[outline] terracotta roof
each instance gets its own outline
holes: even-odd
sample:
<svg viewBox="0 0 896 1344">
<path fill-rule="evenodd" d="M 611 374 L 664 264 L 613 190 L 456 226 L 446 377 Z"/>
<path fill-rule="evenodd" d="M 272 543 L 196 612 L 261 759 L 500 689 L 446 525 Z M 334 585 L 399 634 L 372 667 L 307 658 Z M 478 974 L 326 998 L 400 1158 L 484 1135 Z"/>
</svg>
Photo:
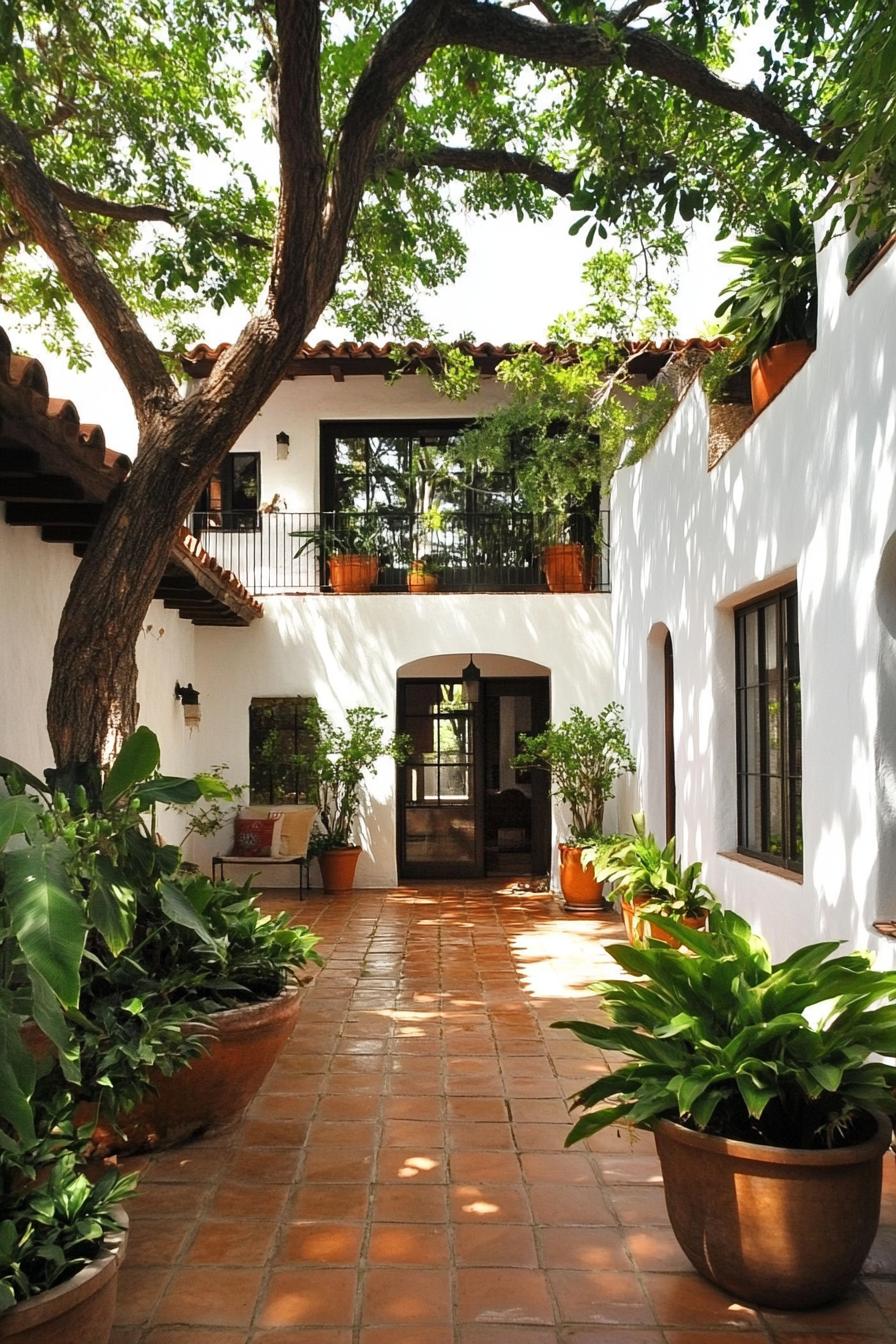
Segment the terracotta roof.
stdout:
<svg viewBox="0 0 896 1344">
<path fill-rule="evenodd" d="M 76 406 L 70 400 L 50 397 L 46 372 L 39 360 L 13 353 L 8 334 L 0 327 L 0 499 L 5 500 L 6 523 L 41 527 L 43 540 L 72 544 L 76 554 L 83 555 L 102 505 L 113 489 L 125 479 L 132 465 L 129 458 L 108 448 L 100 425 L 81 422 Z M 197 624 L 246 624 L 262 614 L 263 607 L 232 572 L 223 568 L 184 527 L 172 550 L 172 562 L 160 583 L 157 595 Z"/>
<path fill-rule="evenodd" d="M 312 345 L 303 344 L 297 352 L 287 376 L 318 375 L 354 373 L 378 374 L 394 370 L 397 356 L 406 362 L 409 373 L 424 365 L 437 365 L 441 358 L 439 350 L 431 344 L 386 342 L 382 343 L 321 340 Z M 487 342 L 458 341 L 456 347 L 472 357 L 483 372 L 493 372 L 497 364 L 512 358 L 522 350 L 533 350 L 549 361 L 574 362 L 578 357 L 578 346 L 536 342 L 496 344 Z M 727 343 L 722 337 L 710 340 L 673 338 L 659 343 L 648 342 L 630 343 L 629 352 L 658 370 L 674 355 L 690 349 L 701 349 L 711 353 Z M 207 377 L 215 363 L 230 347 L 230 343 L 223 342 L 214 347 L 201 342 L 180 357 L 186 372 L 194 377 Z"/>
</svg>

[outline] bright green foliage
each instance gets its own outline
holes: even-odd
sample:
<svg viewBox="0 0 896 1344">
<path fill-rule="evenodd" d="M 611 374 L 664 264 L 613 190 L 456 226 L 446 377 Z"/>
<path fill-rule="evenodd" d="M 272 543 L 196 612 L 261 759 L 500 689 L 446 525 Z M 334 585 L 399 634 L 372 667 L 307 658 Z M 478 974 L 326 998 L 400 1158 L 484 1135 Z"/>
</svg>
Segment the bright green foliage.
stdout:
<svg viewBox="0 0 896 1344">
<path fill-rule="evenodd" d="M 774 201 L 793 192 L 812 215 L 831 189 L 830 172 L 809 153 L 790 147 L 740 117 L 626 65 L 626 38 L 617 25 L 618 7 L 549 0 L 549 9 L 565 23 L 590 27 L 618 58 L 599 70 L 560 70 L 463 45 L 439 49 L 402 91 L 381 133 L 373 169 L 353 228 L 330 316 L 356 334 L 421 334 L 417 294 L 458 277 L 466 258 L 457 223 L 467 213 L 485 216 L 512 209 L 520 219 L 550 216 L 557 196 L 531 177 L 439 166 L 432 153 L 441 146 L 515 152 L 568 174 L 573 207 L 588 242 L 616 231 L 649 254 L 679 255 L 688 221 L 714 212 L 725 234 L 742 232 Z M 79 226 L 124 297 L 176 346 L 192 337 L 197 306 L 257 301 L 267 276 L 270 255 L 253 241 L 271 237 L 277 178 L 269 103 L 278 64 L 273 7 L 236 0 L 3 0 L 0 4 L 0 104 L 25 131 L 47 173 L 75 189 L 118 203 L 158 205 L 166 218 L 144 224 L 76 211 Z M 892 218 L 894 22 L 890 7 L 873 0 L 672 0 L 645 8 L 633 23 L 723 75 L 760 18 L 771 27 L 771 41 L 755 55 L 756 78 L 808 132 L 837 150 L 835 189 L 841 206 L 850 187 L 875 204 L 866 211 L 876 228 Z M 322 7 L 321 91 L 326 169 L 332 174 L 340 122 L 361 72 L 388 26 L 407 9 L 406 0 L 385 0 L 374 7 L 344 0 Z M 0 240 L 9 239 L 3 266 L 3 300 L 83 364 L 89 356 L 75 336 L 69 295 L 54 269 L 36 254 L 15 211 L 0 198 Z M 271 144 L 271 166 L 259 164 L 261 136 Z"/>
<path fill-rule="evenodd" d="M 896 1112 L 896 1069 L 873 1057 L 896 1056 L 896 973 L 873 971 L 870 954 L 859 952 L 834 957 L 839 944 L 833 941 L 805 947 L 773 966 L 767 944 L 735 913 L 717 908 L 710 912 L 707 932 L 697 932 L 664 915 L 651 915 L 651 923 L 677 936 L 692 956 L 653 941 L 644 949 L 615 943 L 607 950 L 631 978 L 594 984 L 612 1024 L 560 1022 L 588 1044 L 627 1056 L 629 1061 L 582 1089 L 573 1100 L 587 1111 L 568 1136 L 568 1145 L 615 1123 L 649 1129 L 659 1117 L 729 1138 L 786 1147 L 817 1148 L 851 1142 L 862 1130 L 862 1113 L 870 1109 Z"/>
<path fill-rule="evenodd" d="M 524 349 L 499 366 L 497 376 L 511 388 L 510 401 L 466 431 L 459 440 L 460 458 L 487 478 L 515 470 L 517 483 L 528 509 L 535 515 L 561 516 L 570 506 L 588 503 L 596 490 L 606 486 L 625 452 L 637 459 L 655 438 L 673 410 L 676 401 L 670 388 L 640 385 L 630 374 L 631 342 L 665 338 L 674 328 L 668 290 L 636 270 L 634 259 L 629 253 L 605 252 L 596 254 L 584 267 L 584 277 L 591 289 L 591 298 L 584 310 L 559 317 L 548 333 L 549 339 L 578 352 L 576 361 L 547 361 L 535 350 Z"/>
<path fill-rule="evenodd" d="M 578 707 L 573 708 L 568 719 L 556 724 L 551 723 L 539 734 L 522 736 L 520 753 L 510 762 L 515 769 L 543 769 L 549 771 L 553 793 L 571 809 L 570 838 L 572 843 L 585 845 L 601 836 L 604 803 L 613 796 L 616 781 L 621 773 L 635 771 L 636 764 L 627 742 L 620 705 L 610 702 L 595 719 Z"/>
<path fill-rule="evenodd" d="M 361 789 L 364 777 L 383 756 L 390 756 L 399 764 L 405 760 L 412 745 L 405 733 L 388 738 L 378 721 L 386 717 L 371 707 L 357 706 L 346 711 L 346 728 L 337 727 L 315 702 L 309 710 L 306 726 L 314 741 L 310 750 L 297 756 L 296 764 L 308 782 L 308 799 L 318 808 L 317 831 L 312 840 L 312 852 L 354 844 L 355 825 L 361 804 Z"/>
<path fill-rule="evenodd" d="M 613 886 L 609 894 L 611 900 L 632 902 L 635 897 L 648 898 L 639 912 L 646 915 L 698 916 L 716 905 L 712 892 L 700 879 L 703 865 L 698 862 L 683 868 L 677 854 L 674 836 L 662 848 L 653 834 L 647 832 L 644 813 L 638 813 L 632 817 L 634 836 L 617 837 L 609 846 L 606 841 L 586 848 L 582 855 L 582 866 L 593 866 L 595 879 L 599 882 L 612 881 Z"/>
<path fill-rule="evenodd" d="M 767 219 L 762 229 L 743 238 L 722 254 L 721 260 L 742 268 L 740 275 L 726 286 L 722 303 L 716 311 L 716 317 L 726 317 L 723 333 L 734 342 L 733 363 L 747 363 L 778 343 L 795 340 L 815 341 L 817 322 L 817 286 L 815 240 L 811 223 L 794 201 L 783 203 L 781 212 Z"/>
<path fill-rule="evenodd" d="M 313 529 L 292 531 L 288 534 L 302 542 L 295 554 L 295 559 L 307 551 L 317 551 L 326 556 L 348 554 L 375 555 L 379 553 L 384 543 L 383 521 L 375 514 L 352 515 L 339 513 L 338 522 L 335 514 L 322 515 L 321 526 Z M 332 525 L 322 522 L 327 517 L 334 519 Z"/>
</svg>

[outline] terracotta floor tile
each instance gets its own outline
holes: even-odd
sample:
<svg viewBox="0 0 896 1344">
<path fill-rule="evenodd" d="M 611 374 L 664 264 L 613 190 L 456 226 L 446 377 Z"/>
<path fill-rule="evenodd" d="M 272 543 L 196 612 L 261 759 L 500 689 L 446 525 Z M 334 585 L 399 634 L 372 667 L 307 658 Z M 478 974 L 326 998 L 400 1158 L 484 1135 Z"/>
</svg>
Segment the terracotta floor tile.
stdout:
<svg viewBox="0 0 896 1344">
<path fill-rule="evenodd" d="M 390 1119 L 385 1121 L 382 1131 L 382 1146 L 418 1146 L 428 1148 L 445 1148 L 445 1127 L 438 1121 L 403 1119 Z"/>
<path fill-rule="evenodd" d="M 301 1187 L 296 1191 L 287 1209 L 287 1215 L 291 1220 L 330 1221 L 359 1221 L 364 1219 L 368 1209 L 369 1187 L 365 1184 L 310 1184 Z"/>
<path fill-rule="evenodd" d="M 527 1326 L 503 1325 L 466 1325 L 460 1329 L 460 1344 L 557 1344 L 558 1336 L 554 1330 Z"/>
<path fill-rule="evenodd" d="M 676 1326 L 756 1326 L 760 1321 L 754 1309 L 690 1271 L 686 1273 L 648 1273 L 643 1275 L 642 1281 L 660 1325 Z"/>
<path fill-rule="evenodd" d="M 182 1217 L 184 1209 L 189 1209 L 192 1216 L 196 1216 L 205 1208 L 210 1197 L 213 1187 L 202 1185 L 173 1183 L 169 1184 L 141 1184 L 139 1198 L 139 1206 L 135 1204 L 130 1212 L 136 1217 L 138 1207 L 140 1220 L 151 1218 Z"/>
<path fill-rule="evenodd" d="M 416 1144 L 407 1144 L 402 1146 L 382 1147 L 377 1152 L 377 1182 L 384 1183 L 412 1181 L 417 1184 L 434 1183 L 445 1183 L 447 1179 L 447 1159 L 444 1150 Z"/>
<path fill-rule="evenodd" d="M 596 1186 L 591 1188 L 582 1186 L 541 1184 L 530 1186 L 529 1197 L 534 1223 L 549 1226 L 602 1226 L 615 1224 L 613 1212 L 600 1189 Z"/>
<path fill-rule="evenodd" d="M 118 1305 L 116 1319 L 117 1324 L 122 1326 L 141 1325 L 149 1321 L 167 1283 L 170 1275 L 170 1266 L 160 1267 L 146 1267 L 132 1266 L 125 1263 L 118 1276 Z"/>
<path fill-rule="evenodd" d="M 518 1185 L 522 1176 L 520 1162 L 515 1153 L 511 1151 L 460 1151 L 450 1153 L 449 1168 L 452 1180 L 456 1183 L 465 1184 L 491 1183 L 504 1184 L 508 1183 Z"/>
<path fill-rule="evenodd" d="M 378 1267 L 369 1270 L 364 1277 L 362 1301 L 362 1319 L 366 1325 L 388 1325 L 441 1324 L 451 1321 L 451 1301 L 450 1278 L 447 1269 Z"/>
<path fill-rule="evenodd" d="M 447 1112 L 451 1122 L 461 1120 L 487 1122 L 506 1122 L 508 1118 L 507 1105 L 503 1099 L 495 1098 L 454 1096 L 447 1099 Z"/>
<path fill-rule="evenodd" d="M 221 1173 L 222 1180 L 229 1182 L 268 1184 L 289 1184 L 294 1177 L 301 1154 L 292 1148 L 252 1148 L 235 1152 L 228 1160 Z"/>
<path fill-rule="evenodd" d="M 129 1211 L 130 1223 L 127 1250 L 127 1267 L 170 1266 L 178 1260 L 185 1242 L 195 1233 L 195 1223 L 141 1217 L 140 1205 L 134 1203 Z"/>
<path fill-rule="evenodd" d="M 553 1308 L 545 1276 L 539 1271 L 522 1269 L 464 1267 L 457 1270 L 458 1317 L 461 1322 L 505 1324 L 551 1324 L 554 1320 Z"/>
<path fill-rule="evenodd" d="M 380 1106 L 380 1098 L 376 1093 L 341 1096 L 328 1094 L 321 1097 L 314 1113 L 315 1120 L 344 1123 L 348 1122 L 373 1120 L 377 1117 Z"/>
<path fill-rule="evenodd" d="M 277 1264 L 290 1264 L 301 1263 L 327 1265 L 357 1265 L 364 1233 L 363 1224 L 345 1225 L 322 1223 L 318 1225 L 306 1223 L 291 1223 L 284 1228 L 274 1259 Z"/>
<path fill-rule="evenodd" d="M 636 1275 L 632 1272 L 604 1271 L 550 1270 L 548 1276 L 559 1307 L 561 1320 L 570 1323 L 589 1323 L 629 1325 L 654 1324 L 653 1314 Z"/>
<path fill-rule="evenodd" d="M 367 1262 L 372 1265 L 403 1265 L 434 1266 L 447 1265 L 451 1259 L 446 1227 L 421 1223 L 409 1224 L 385 1222 L 373 1224 L 367 1251 Z"/>
<path fill-rule="evenodd" d="M 440 1098 L 429 1096 L 418 1097 L 408 1096 L 387 1096 L 382 1101 L 382 1116 L 388 1121 L 440 1121 L 442 1114 L 442 1102 Z"/>
<path fill-rule="evenodd" d="M 261 1269 L 226 1268 L 192 1268 L 178 1270 L 156 1309 L 154 1320 L 156 1324 L 247 1326 L 251 1321 L 263 1276 Z"/>
<path fill-rule="evenodd" d="M 314 1095 L 293 1096 L 261 1093 L 249 1107 L 248 1116 L 249 1120 L 258 1119 L 308 1121 L 314 1112 L 317 1103 Z"/>
<path fill-rule="evenodd" d="M 456 1121 L 448 1127 L 448 1145 L 454 1151 L 468 1151 L 479 1152 L 486 1149 L 499 1150 L 512 1150 L 514 1146 L 513 1135 L 510 1123 Z"/>
<path fill-rule="evenodd" d="M 151 1330 L 144 1338 L 141 1344 L 201 1344 L 204 1340 L 211 1344 L 245 1344 L 245 1331 L 222 1331 L 217 1328 L 197 1334 L 197 1327 L 193 1326 L 185 1328 L 164 1326 Z M 115 1333 L 110 1344 L 115 1344 Z"/>
<path fill-rule="evenodd" d="M 311 1147 L 306 1154 L 303 1175 L 305 1182 L 336 1182 L 359 1183 L 368 1180 L 372 1171 L 374 1154 L 372 1141 L 368 1149 L 363 1150 L 344 1144 L 317 1144 Z"/>
<path fill-rule="evenodd" d="M 513 1124 L 513 1131 L 517 1147 L 522 1152 L 542 1152 L 561 1155 L 565 1150 L 564 1143 L 569 1127 L 551 1123 L 515 1122 Z"/>
<path fill-rule="evenodd" d="M 663 1336 L 667 1344 L 723 1344 L 724 1339 L 731 1339 L 731 1331 L 690 1329 L 666 1329 Z M 739 1344 L 767 1344 L 768 1336 L 764 1333 L 748 1330 L 737 1329 L 735 1337 Z M 802 1344 L 819 1344 L 821 1337 L 814 1335 L 803 1337 Z M 839 1341 L 839 1344 L 858 1344 L 858 1336 Z M 837 1336 L 824 1336 L 825 1344 L 838 1344 Z M 866 1335 L 861 1344 L 869 1344 Z"/>
<path fill-rule="evenodd" d="M 373 1326 L 360 1330 L 360 1344 L 453 1344 L 453 1329 L 446 1325 L 430 1325 L 398 1326 L 391 1324 L 384 1326 Z"/>
<path fill-rule="evenodd" d="M 664 1226 L 655 1227 L 627 1228 L 623 1234 L 624 1243 L 636 1269 L 640 1271 L 681 1272 L 690 1271 L 691 1267 L 671 1228 Z"/>
<path fill-rule="evenodd" d="M 855 1284 L 840 1301 L 809 1311 L 786 1313 L 764 1309 L 762 1315 L 774 1335 L 786 1339 L 791 1344 L 791 1334 L 801 1332 L 806 1333 L 815 1329 L 827 1339 L 827 1332 L 870 1333 L 880 1339 L 886 1337 L 887 1327 L 886 1320 L 871 1291 L 861 1284 Z"/>
<path fill-rule="evenodd" d="M 615 1153 L 597 1155 L 595 1159 L 603 1181 L 607 1184 L 618 1185 L 640 1185 L 661 1186 L 662 1180 L 659 1161 L 655 1154 L 641 1154 Z"/>
<path fill-rule="evenodd" d="M 354 1269 L 332 1268 L 302 1268 L 274 1269 L 262 1301 L 258 1322 L 262 1326 L 330 1325 L 343 1326 L 351 1324 L 354 1316 L 357 1275 Z"/>
<path fill-rule="evenodd" d="M 241 1141 L 247 1148 L 257 1146 L 287 1148 L 294 1150 L 304 1146 L 309 1130 L 308 1121 L 293 1119 L 275 1118 L 251 1118 L 244 1125 Z"/>
<path fill-rule="evenodd" d="M 589 1158 L 578 1151 L 557 1153 L 524 1153 L 521 1158 L 524 1180 L 529 1183 L 594 1185 L 598 1178 Z"/>
<path fill-rule="evenodd" d="M 186 1263 L 200 1265 L 239 1265 L 245 1267 L 263 1265 L 267 1262 L 276 1230 L 276 1223 L 270 1220 L 243 1220 L 203 1221 L 185 1257 Z"/>
<path fill-rule="evenodd" d="M 543 1227 L 540 1232 L 541 1262 L 548 1269 L 610 1270 L 631 1271 L 632 1265 L 616 1227 L 561 1227 Z"/>
<path fill-rule="evenodd" d="M 613 1187 L 606 1189 L 606 1195 L 620 1222 L 626 1225 L 639 1226 L 668 1226 L 669 1220 L 663 1190 L 647 1187 Z"/>
<path fill-rule="evenodd" d="M 479 1222 L 459 1224 L 455 1229 L 454 1236 L 456 1262 L 460 1266 L 527 1268 L 537 1268 L 538 1260 L 534 1237 L 531 1229 L 523 1225 Z"/>
<path fill-rule="evenodd" d="M 153 1156 L 141 1178 L 141 1184 L 145 1186 L 156 1183 L 201 1183 L 216 1180 L 220 1176 L 222 1167 L 222 1155 L 219 1149 L 203 1150 L 193 1145 L 186 1145 L 178 1149 Z"/>
<path fill-rule="evenodd" d="M 286 1184 L 257 1186 L 225 1181 L 216 1188 L 207 1207 L 207 1216 L 211 1218 L 260 1218 L 276 1220 L 283 1211 L 290 1188 Z M 139 1207 L 142 1213 L 142 1191 Z"/>
<path fill-rule="evenodd" d="M 581 1325 L 574 1325 L 563 1329 L 563 1344 L 664 1344 L 667 1337 L 660 1330 L 610 1326 L 602 1325 L 597 1327 Z M 737 1339 L 746 1338 L 751 1341 L 756 1339 L 756 1335 L 742 1336 L 738 1332 Z M 714 1337 L 713 1344 L 724 1344 L 717 1333 Z"/>
<path fill-rule="evenodd" d="M 452 1219 L 457 1222 L 531 1223 L 531 1215 L 525 1189 L 520 1185 L 480 1182 L 476 1183 L 452 1185 L 449 1190 Z"/>
<path fill-rule="evenodd" d="M 421 1223 L 444 1223 L 447 1216 L 447 1205 L 445 1188 L 437 1185 L 416 1186 L 400 1184 L 376 1186 L 373 1190 L 372 1217 L 374 1222 Z"/>
<path fill-rule="evenodd" d="M 351 1329 L 328 1328 L 312 1329 L 263 1331 L 252 1333 L 250 1344 L 352 1344 L 352 1333 Z M 201 1344 L 196 1339 L 184 1342 L 184 1344 Z M 242 1336 L 237 1344 L 245 1344 Z M 219 1344 L 217 1335 L 213 1344 Z"/>
<path fill-rule="evenodd" d="M 323 1148 L 327 1151 L 336 1151 L 331 1145 L 337 1145 L 343 1149 L 355 1151 L 372 1149 L 376 1140 L 377 1129 L 373 1118 L 362 1120 L 353 1118 L 344 1120 L 338 1119 L 332 1120 L 321 1117 L 315 1119 L 308 1129 L 307 1146 L 308 1150 Z"/>
</svg>

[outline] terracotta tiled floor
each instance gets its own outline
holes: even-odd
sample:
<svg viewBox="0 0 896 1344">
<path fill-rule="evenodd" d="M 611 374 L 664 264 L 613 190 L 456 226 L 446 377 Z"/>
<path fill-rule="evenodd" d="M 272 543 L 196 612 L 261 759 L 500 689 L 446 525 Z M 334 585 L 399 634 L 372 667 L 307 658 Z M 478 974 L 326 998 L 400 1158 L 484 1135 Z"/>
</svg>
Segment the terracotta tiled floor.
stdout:
<svg viewBox="0 0 896 1344">
<path fill-rule="evenodd" d="M 620 926 L 565 915 L 550 897 L 480 886 L 366 892 L 305 902 L 296 912 L 319 931 L 327 964 L 308 988 L 295 1034 L 238 1132 L 157 1156 L 147 1163 L 141 1193 L 131 1206 L 132 1240 L 121 1281 L 115 1344 L 592 1344 L 716 1344 L 723 1337 L 794 1344 L 896 1340 L 896 1171 L 887 1157 L 883 1225 L 863 1279 L 846 1300 L 823 1311 L 790 1315 L 756 1311 L 710 1286 L 689 1269 L 668 1227 L 652 1139 L 643 1136 L 634 1147 L 613 1131 L 567 1153 L 561 1146 L 569 1125 L 563 1098 L 607 1066 L 594 1051 L 548 1025 L 557 1018 L 593 1014 L 598 1004 L 585 987 L 609 969 L 604 944 L 621 934 Z"/>
</svg>

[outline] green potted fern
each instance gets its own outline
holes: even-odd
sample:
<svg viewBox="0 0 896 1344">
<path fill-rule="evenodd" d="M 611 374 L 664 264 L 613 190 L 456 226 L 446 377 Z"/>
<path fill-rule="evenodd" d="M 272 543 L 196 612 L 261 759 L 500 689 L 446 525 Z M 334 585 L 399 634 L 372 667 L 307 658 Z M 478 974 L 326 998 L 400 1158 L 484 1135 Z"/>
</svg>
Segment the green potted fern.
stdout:
<svg viewBox="0 0 896 1344">
<path fill-rule="evenodd" d="M 655 942 L 640 948 L 617 943 L 607 950 L 627 976 L 593 986 L 610 1023 L 576 1021 L 556 1023 L 600 1051 L 623 1056 L 623 1062 L 582 1089 L 573 1100 L 585 1112 L 566 1139 L 569 1145 L 614 1124 L 654 1132 L 670 1222 L 685 1253 L 699 1272 L 739 1299 L 776 1308 L 810 1308 L 838 1296 L 858 1273 L 875 1236 L 879 1219 L 883 1155 L 891 1144 L 896 1070 L 880 1058 L 896 1056 L 896 972 L 874 972 L 868 952 L 836 956 L 838 942 L 804 946 L 778 965 L 772 963 L 767 944 L 734 911 L 711 910 L 706 933 L 684 927 L 666 915 L 652 915 L 653 926 L 677 934 L 690 956 Z"/>
</svg>

